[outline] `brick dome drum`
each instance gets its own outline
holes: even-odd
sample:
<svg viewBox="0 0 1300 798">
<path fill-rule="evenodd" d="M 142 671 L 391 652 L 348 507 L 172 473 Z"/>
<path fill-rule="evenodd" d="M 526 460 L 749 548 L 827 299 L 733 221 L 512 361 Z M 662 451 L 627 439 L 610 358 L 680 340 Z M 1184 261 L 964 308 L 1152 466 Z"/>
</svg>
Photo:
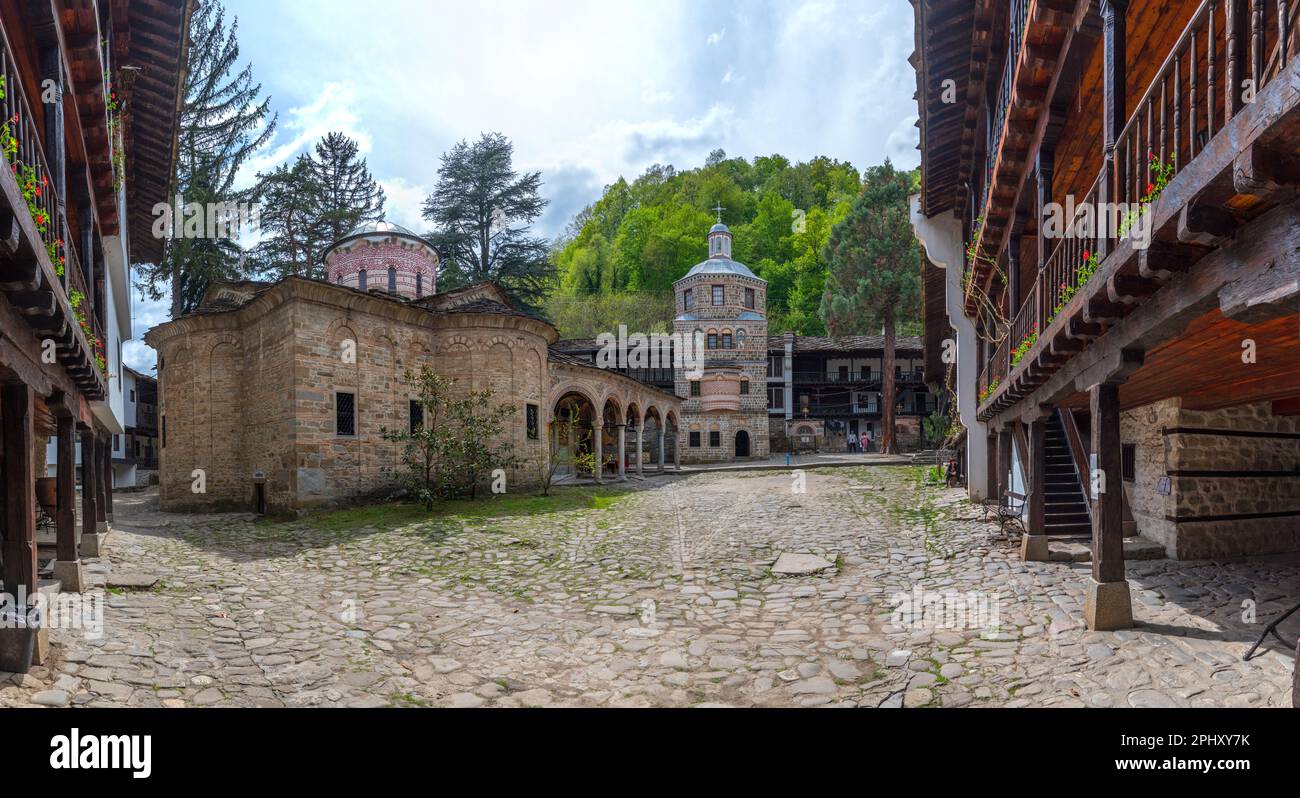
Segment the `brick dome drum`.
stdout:
<svg viewBox="0 0 1300 798">
<path fill-rule="evenodd" d="M 439 255 L 420 236 L 401 226 L 382 221 L 363 224 L 333 244 L 325 254 L 328 282 L 365 291 L 381 291 L 412 299 L 417 299 L 435 293 Z"/>
</svg>

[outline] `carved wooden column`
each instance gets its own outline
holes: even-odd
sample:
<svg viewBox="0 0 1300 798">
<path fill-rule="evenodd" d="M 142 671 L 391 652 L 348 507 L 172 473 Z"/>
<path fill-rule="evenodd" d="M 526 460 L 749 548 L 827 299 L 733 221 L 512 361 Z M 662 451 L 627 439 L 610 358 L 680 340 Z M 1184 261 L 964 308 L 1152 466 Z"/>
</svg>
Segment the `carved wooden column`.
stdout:
<svg viewBox="0 0 1300 798">
<path fill-rule="evenodd" d="M 998 471 L 998 494 L 999 498 L 1010 489 L 1010 474 L 1012 466 L 1012 430 L 1005 425 L 998 433 L 997 437 Z"/>
<path fill-rule="evenodd" d="M 1105 382 L 1089 388 L 1091 416 L 1091 481 L 1090 489 L 1092 505 L 1092 576 L 1089 582 L 1085 605 L 1085 619 L 1090 630 L 1111 630 L 1132 627 L 1132 610 L 1130 592 L 1125 576 L 1123 541 L 1122 461 L 1120 427 L 1119 384 L 1114 382 Z"/>
</svg>

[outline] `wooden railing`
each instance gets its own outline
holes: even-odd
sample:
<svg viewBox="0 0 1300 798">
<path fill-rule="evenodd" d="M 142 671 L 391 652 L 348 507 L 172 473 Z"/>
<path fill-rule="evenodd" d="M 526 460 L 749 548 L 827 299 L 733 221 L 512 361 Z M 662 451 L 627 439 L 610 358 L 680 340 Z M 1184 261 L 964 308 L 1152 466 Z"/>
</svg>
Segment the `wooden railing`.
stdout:
<svg viewBox="0 0 1300 798">
<path fill-rule="evenodd" d="M 1188 166 L 1218 132 L 1296 57 L 1300 38 L 1300 0 L 1202 0 L 1117 137 L 1114 150 L 1083 199 L 1074 203 L 1074 208 L 1091 207 L 1094 223 L 1090 231 L 1067 227 L 1041 267 L 1037 280 L 1012 319 L 1010 346 L 1000 346 L 979 380 L 981 393 L 998 374 L 996 366 L 1011 369 L 1010 357 L 1021 342 L 1046 330 L 1107 254 L 1114 250 L 1124 234 L 1148 212 L 1165 183 Z"/>
<path fill-rule="evenodd" d="M 49 166 L 43 144 L 43 137 L 25 90 L 21 74 L 13 57 L 14 50 L 4 29 L 0 24 L 0 78 L 3 82 L 3 98 L 0 103 L 3 120 L 0 124 L 0 146 L 5 164 L 17 182 L 27 204 L 27 210 L 40 237 L 40 244 L 58 278 L 56 283 L 70 307 L 77 296 L 81 297 L 74 309 L 86 340 L 90 358 L 103 357 L 105 340 L 94 310 L 96 299 L 92 286 L 87 286 L 78 255 L 71 239 L 68 223 L 59 195 L 55 176 Z"/>
<path fill-rule="evenodd" d="M 985 171 L 979 206 L 983 209 L 987 201 L 987 195 L 999 154 L 1014 85 L 1017 67 L 1027 28 L 1029 0 L 1012 0 L 1008 20 L 1008 31 L 1007 52 L 995 106 L 995 114 L 986 134 L 986 156 Z"/>
</svg>

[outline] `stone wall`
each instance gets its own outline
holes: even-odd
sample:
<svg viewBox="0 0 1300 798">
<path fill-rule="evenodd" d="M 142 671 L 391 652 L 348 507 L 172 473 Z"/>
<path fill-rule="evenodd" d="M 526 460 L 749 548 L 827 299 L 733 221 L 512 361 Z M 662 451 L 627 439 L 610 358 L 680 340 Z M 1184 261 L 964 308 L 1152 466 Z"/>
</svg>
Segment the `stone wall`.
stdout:
<svg viewBox="0 0 1300 798">
<path fill-rule="evenodd" d="M 1125 485 L 1126 496 L 1141 534 L 1165 545 L 1171 557 L 1185 560 L 1300 551 L 1300 416 L 1274 416 L 1268 402 L 1207 411 L 1182 409 L 1176 399 L 1126 412 L 1122 418 L 1122 441 L 1136 444 L 1136 481 Z M 1160 476 L 1169 476 L 1170 496 L 1160 496 L 1157 487 Z"/>
</svg>

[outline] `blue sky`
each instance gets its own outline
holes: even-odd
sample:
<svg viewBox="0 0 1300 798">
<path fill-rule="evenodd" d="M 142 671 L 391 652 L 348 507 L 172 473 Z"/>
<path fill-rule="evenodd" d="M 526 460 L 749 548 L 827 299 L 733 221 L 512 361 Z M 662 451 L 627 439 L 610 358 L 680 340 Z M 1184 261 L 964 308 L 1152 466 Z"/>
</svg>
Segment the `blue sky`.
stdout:
<svg viewBox="0 0 1300 798">
<path fill-rule="evenodd" d="M 620 175 L 631 179 L 656 162 L 696 168 L 714 147 L 747 159 L 776 152 L 800 161 L 820 154 L 849 161 L 860 169 L 889 157 L 908 169 L 918 162 L 914 74 L 906 60 L 912 49 L 912 8 L 905 0 L 486 0 L 459 2 L 226 0 L 228 15 L 238 16 L 241 56 L 250 61 L 280 120 L 276 136 L 249 172 L 268 169 L 311 147 L 325 133 L 339 129 L 359 142 L 370 169 L 386 190 L 389 220 L 424 231 L 419 208 L 436 181 L 439 156 L 456 142 L 492 130 L 514 141 L 516 168 L 541 171 L 549 206 L 537 232 L 552 237 Z M 135 337 L 166 318 L 166 304 L 143 301 L 135 290 Z M 127 364 L 151 374 L 155 353 L 138 339 L 126 345 Z"/>
</svg>

